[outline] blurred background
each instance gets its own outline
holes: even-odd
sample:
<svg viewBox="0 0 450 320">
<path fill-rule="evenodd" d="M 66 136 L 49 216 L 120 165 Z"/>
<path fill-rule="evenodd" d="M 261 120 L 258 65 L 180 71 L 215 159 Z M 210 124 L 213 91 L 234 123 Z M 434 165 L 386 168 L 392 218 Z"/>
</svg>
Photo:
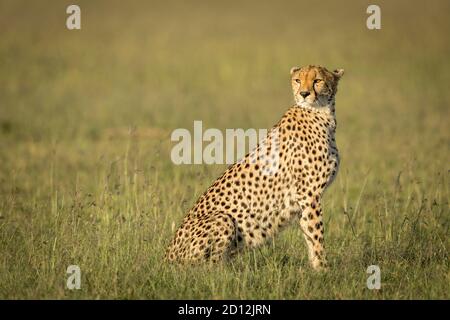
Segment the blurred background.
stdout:
<svg viewBox="0 0 450 320">
<path fill-rule="evenodd" d="M 385 297 L 448 297 L 448 288 L 439 279 L 448 279 L 449 117 L 450 48 L 448 37 L 450 26 L 450 5 L 448 1 L 376 1 L 381 9 L 381 30 L 367 30 L 367 8 L 372 1 L 118 1 L 75 1 L 81 7 L 81 30 L 67 30 L 66 23 L 68 1 L 0 1 L 0 219 L 2 282 L 1 297 L 60 297 L 68 295 L 63 286 L 64 267 L 75 259 L 94 274 L 103 273 L 103 278 L 88 277 L 91 285 L 79 296 L 98 297 L 245 297 L 294 298 L 305 297 L 303 287 L 289 281 L 281 286 L 290 290 L 268 293 L 246 283 L 234 288 L 226 279 L 210 278 L 202 285 L 188 286 L 189 276 L 176 287 L 168 285 L 177 275 L 158 269 L 160 256 L 185 211 L 225 167 L 221 166 L 174 166 L 170 160 L 170 133 L 177 128 L 193 129 L 193 120 L 203 120 L 203 128 L 270 128 L 293 103 L 289 78 L 290 67 L 312 64 L 345 69 L 337 97 L 337 141 L 342 159 L 339 177 L 326 198 L 326 207 L 330 212 L 328 237 L 343 245 L 334 248 L 335 256 L 356 236 L 354 263 L 366 257 L 359 248 L 370 247 L 368 256 L 389 255 L 406 240 L 397 237 L 402 221 L 412 221 L 423 204 L 433 218 L 425 218 L 423 226 L 430 235 L 440 226 L 435 238 L 413 239 L 420 248 L 404 247 L 405 252 L 431 252 L 426 261 L 434 261 L 427 273 L 436 275 L 427 288 L 419 274 L 411 288 L 402 284 L 394 285 L 385 291 Z M 350 285 L 343 294 L 326 287 L 317 297 L 366 297 Z M 150 284 L 136 276 L 143 270 L 155 277 Z M 395 264 L 405 258 L 402 250 L 399 257 L 385 260 Z M 280 245 L 290 247 L 289 232 Z M 411 224 L 411 235 L 417 232 L 417 225 Z M 156 286 L 157 279 L 170 279 Z M 398 272 L 405 267 L 396 264 Z"/>
</svg>

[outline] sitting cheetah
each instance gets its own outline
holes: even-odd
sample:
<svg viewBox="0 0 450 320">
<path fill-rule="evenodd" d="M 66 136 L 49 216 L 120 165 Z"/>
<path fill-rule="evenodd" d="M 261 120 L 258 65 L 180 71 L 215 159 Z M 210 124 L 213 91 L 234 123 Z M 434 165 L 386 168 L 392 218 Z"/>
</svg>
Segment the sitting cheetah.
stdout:
<svg viewBox="0 0 450 320">
<path fill-rule="evenodd" d="M 216 261 L 229 257 L 242 248 L 258 246 L 281 230 L 290 222 L 294 220 L 298 222 L 307 242 L 310 263 L 314 269 L 319 270 L 326 266 L 321 198 L 324 191 L 332 182 L 337 174 L 339 159 L 335 139 L 335 98 L 338 82 L 344 72 L 341 68 L 332 72 L 321 66 L 307 66 L 302 68 L 296 67 L 291 68 L 291 82 L 296 104 L 290 108 L 257 147 L 240 161 L 229 167 L 199 199 L 184 219 L 166 253 L 167 261 L 192 262 L 205 260 Z"/>
</svg>

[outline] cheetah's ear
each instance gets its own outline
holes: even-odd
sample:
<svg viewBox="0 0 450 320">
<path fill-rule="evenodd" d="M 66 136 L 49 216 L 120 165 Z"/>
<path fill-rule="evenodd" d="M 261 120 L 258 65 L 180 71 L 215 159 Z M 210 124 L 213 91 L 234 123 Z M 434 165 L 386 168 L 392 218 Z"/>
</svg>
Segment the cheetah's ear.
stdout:
<svg viewBox="0 0 450 320">
<path fill-rule="evenodd" d="M 339 80 L 343 75 L 344 73 L 344 69 L 337 69 L 333 71 L 333 73 Z"/>
<path fill-rule="evenodd" d="M 296 66 L 295 66 L 291 68 L 290 71 L 290 75 L 292 75 L 296 72 L 301 69 L 300 67 Z"/>
</svg>

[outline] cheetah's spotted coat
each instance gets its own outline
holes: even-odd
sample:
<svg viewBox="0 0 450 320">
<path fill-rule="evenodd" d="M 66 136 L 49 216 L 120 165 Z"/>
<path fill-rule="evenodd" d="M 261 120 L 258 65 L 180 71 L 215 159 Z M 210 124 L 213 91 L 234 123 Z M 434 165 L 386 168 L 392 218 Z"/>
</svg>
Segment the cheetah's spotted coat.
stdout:
<svg viewBox="0 0 450 320">
<path fill-rule="evenodd" d="M 290 222 L 294 220 L 298 222 L 308 245 L 309 258 L 313 268 L 320 269 L 326 265 L 323 242 L 324 238 L 323 214 L 321 206 L 321 198 L 324 191 L 335 178 L 339 163 L 339 158 L 335 140 L 335 97 L 338 81 L 343 73 L 342 69 L 331 72 L 321 66 L 309 66 L 301 68 L 295 67 L 291 69 L 291 79 L 296 105 L 292 106 L 269 132 L 267 137 L 249 154 L 241 161 L 229 167 L 199 199 L 184 219 L 166 253 L 166 259 L 170 261 L 193 262 L 204 260 L 217 261 L 229 256 L 244 247 L 254 247 L 261 244 L 274 235 Z"/>
</svg>

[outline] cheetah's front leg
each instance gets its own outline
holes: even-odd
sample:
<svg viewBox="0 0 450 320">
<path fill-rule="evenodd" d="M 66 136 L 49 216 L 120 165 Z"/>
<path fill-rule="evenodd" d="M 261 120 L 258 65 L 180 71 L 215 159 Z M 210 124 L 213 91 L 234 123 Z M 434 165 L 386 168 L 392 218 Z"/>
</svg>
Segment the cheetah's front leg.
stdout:
<svg viewBox="0 0 450 320">
<path fill-rule="evenodd" d="M 327 267 L 323 243 L 324 241 L 324 233 L 322 211 L 318 197 L 312 197 L 309 199 L 302 202 L 302 214 L 300 218 L 300 226 L 304 235 L 308 248 L 309 261 L 315 270 L 321 270 Z"/>
</svg>

